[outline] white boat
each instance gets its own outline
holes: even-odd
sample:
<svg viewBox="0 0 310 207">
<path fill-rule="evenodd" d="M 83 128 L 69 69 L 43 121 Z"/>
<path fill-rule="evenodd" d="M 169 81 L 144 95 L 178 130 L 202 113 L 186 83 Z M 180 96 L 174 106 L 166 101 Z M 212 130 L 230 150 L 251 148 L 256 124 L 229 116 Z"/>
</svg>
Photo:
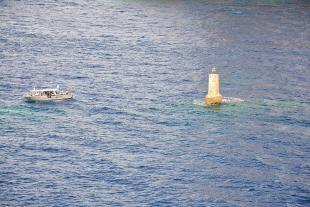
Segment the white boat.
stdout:
<svg viewBox="0 0 310 207">
<path fill-rule="evenodd" d="M 68 90 L 59 90 L 59 86 L 57 84 L 57 88 L 38 89 L 35 88 L 27 93 L 24 97 L 29 101 L 44 101 L 61 100 L 65 100 L 72 99 L 73 97 L 73 92 L 72 92 Z"/>
</svg>

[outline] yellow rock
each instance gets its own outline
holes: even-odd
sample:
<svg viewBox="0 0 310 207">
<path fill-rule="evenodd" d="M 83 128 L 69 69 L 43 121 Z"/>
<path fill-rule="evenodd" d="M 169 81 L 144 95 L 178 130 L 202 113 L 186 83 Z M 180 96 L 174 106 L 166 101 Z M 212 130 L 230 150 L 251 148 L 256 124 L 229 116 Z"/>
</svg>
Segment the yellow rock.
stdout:
<svg viewBox="0 0 310 207">
<path fill-rule="evenodd" d="M 220 83 L 219 76 L 217 72 L 215 66 L 214 68 L 213 66 L 212 71 L 209 75 L 208 93 L 206 97 L 205 98 L 205 103 L 208 105 L 216 105 L 221 104 L 222 100 L 222 96 L 220 93 Z"/>
</svg>

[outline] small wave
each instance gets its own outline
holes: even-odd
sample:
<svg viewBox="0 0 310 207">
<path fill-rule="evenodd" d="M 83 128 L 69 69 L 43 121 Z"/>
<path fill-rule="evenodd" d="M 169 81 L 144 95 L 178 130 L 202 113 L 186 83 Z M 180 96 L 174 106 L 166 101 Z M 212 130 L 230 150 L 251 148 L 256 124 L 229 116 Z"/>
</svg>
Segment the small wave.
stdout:
<svg viewBox="0 0 310 207">
<path fill-rule="evenodd" d="M 202 106 L 206 106 L 205 102 L 203 101 L 205 100 L 195 99 L 193 101 L 194 106 L 195 105 Z"/>
<path fill-rule="evenodd" d="M 223 104 L 237 103 L 241 102 L 245 101 L 244 100 L 240 98 L 230 97 L 224 97 L 222 101 Z M 202 99 L 194 99 L 193 102 L 194 105 L 203 106 L 208 106 L 204 103 L 206 102 Z"/>
<path fill-rule="evenodd" d="M 237 103 L 245 101 L 244 100 L 240 98 L 230 97 L 224 97 L 222 101 L 224 103 Z"/>
</svg>

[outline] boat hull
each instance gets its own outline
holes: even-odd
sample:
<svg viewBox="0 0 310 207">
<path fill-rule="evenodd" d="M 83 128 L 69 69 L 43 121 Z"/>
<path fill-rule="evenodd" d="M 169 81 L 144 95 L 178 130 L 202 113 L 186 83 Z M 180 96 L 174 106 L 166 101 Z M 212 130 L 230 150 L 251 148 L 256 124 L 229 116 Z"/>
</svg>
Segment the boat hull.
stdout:
<svg viewBox="0 0 310 207">
<path fill-rule="evenodd" d="M 25 98 L 27 101 L 53 101 L 64 100 L 68 100 L 73 99 L 73 94 L 67 94 L 65 95 L 57 95 L 49 97 L 45 96 L 34 96 L 26 95 Z"/>
</svg>

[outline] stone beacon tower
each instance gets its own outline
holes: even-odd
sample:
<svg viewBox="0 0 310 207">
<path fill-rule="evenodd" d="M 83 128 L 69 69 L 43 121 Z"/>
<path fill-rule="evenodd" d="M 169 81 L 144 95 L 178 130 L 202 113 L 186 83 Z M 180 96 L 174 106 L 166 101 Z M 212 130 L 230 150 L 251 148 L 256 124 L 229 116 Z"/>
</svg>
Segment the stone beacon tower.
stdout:
<svg viewBox="0 0 310 207">
<path fill-rule="evenodd" d="M 208 92 L 207 96 L 205 98 L 205 103 L 208 105 L 216 105 L 221 104 L 222 100 L 222 96 L 220 93 L 220 87 L 219 76 L 215 67 L 212 67 L 211 73 L 209 75 Z"/>
</svg>

